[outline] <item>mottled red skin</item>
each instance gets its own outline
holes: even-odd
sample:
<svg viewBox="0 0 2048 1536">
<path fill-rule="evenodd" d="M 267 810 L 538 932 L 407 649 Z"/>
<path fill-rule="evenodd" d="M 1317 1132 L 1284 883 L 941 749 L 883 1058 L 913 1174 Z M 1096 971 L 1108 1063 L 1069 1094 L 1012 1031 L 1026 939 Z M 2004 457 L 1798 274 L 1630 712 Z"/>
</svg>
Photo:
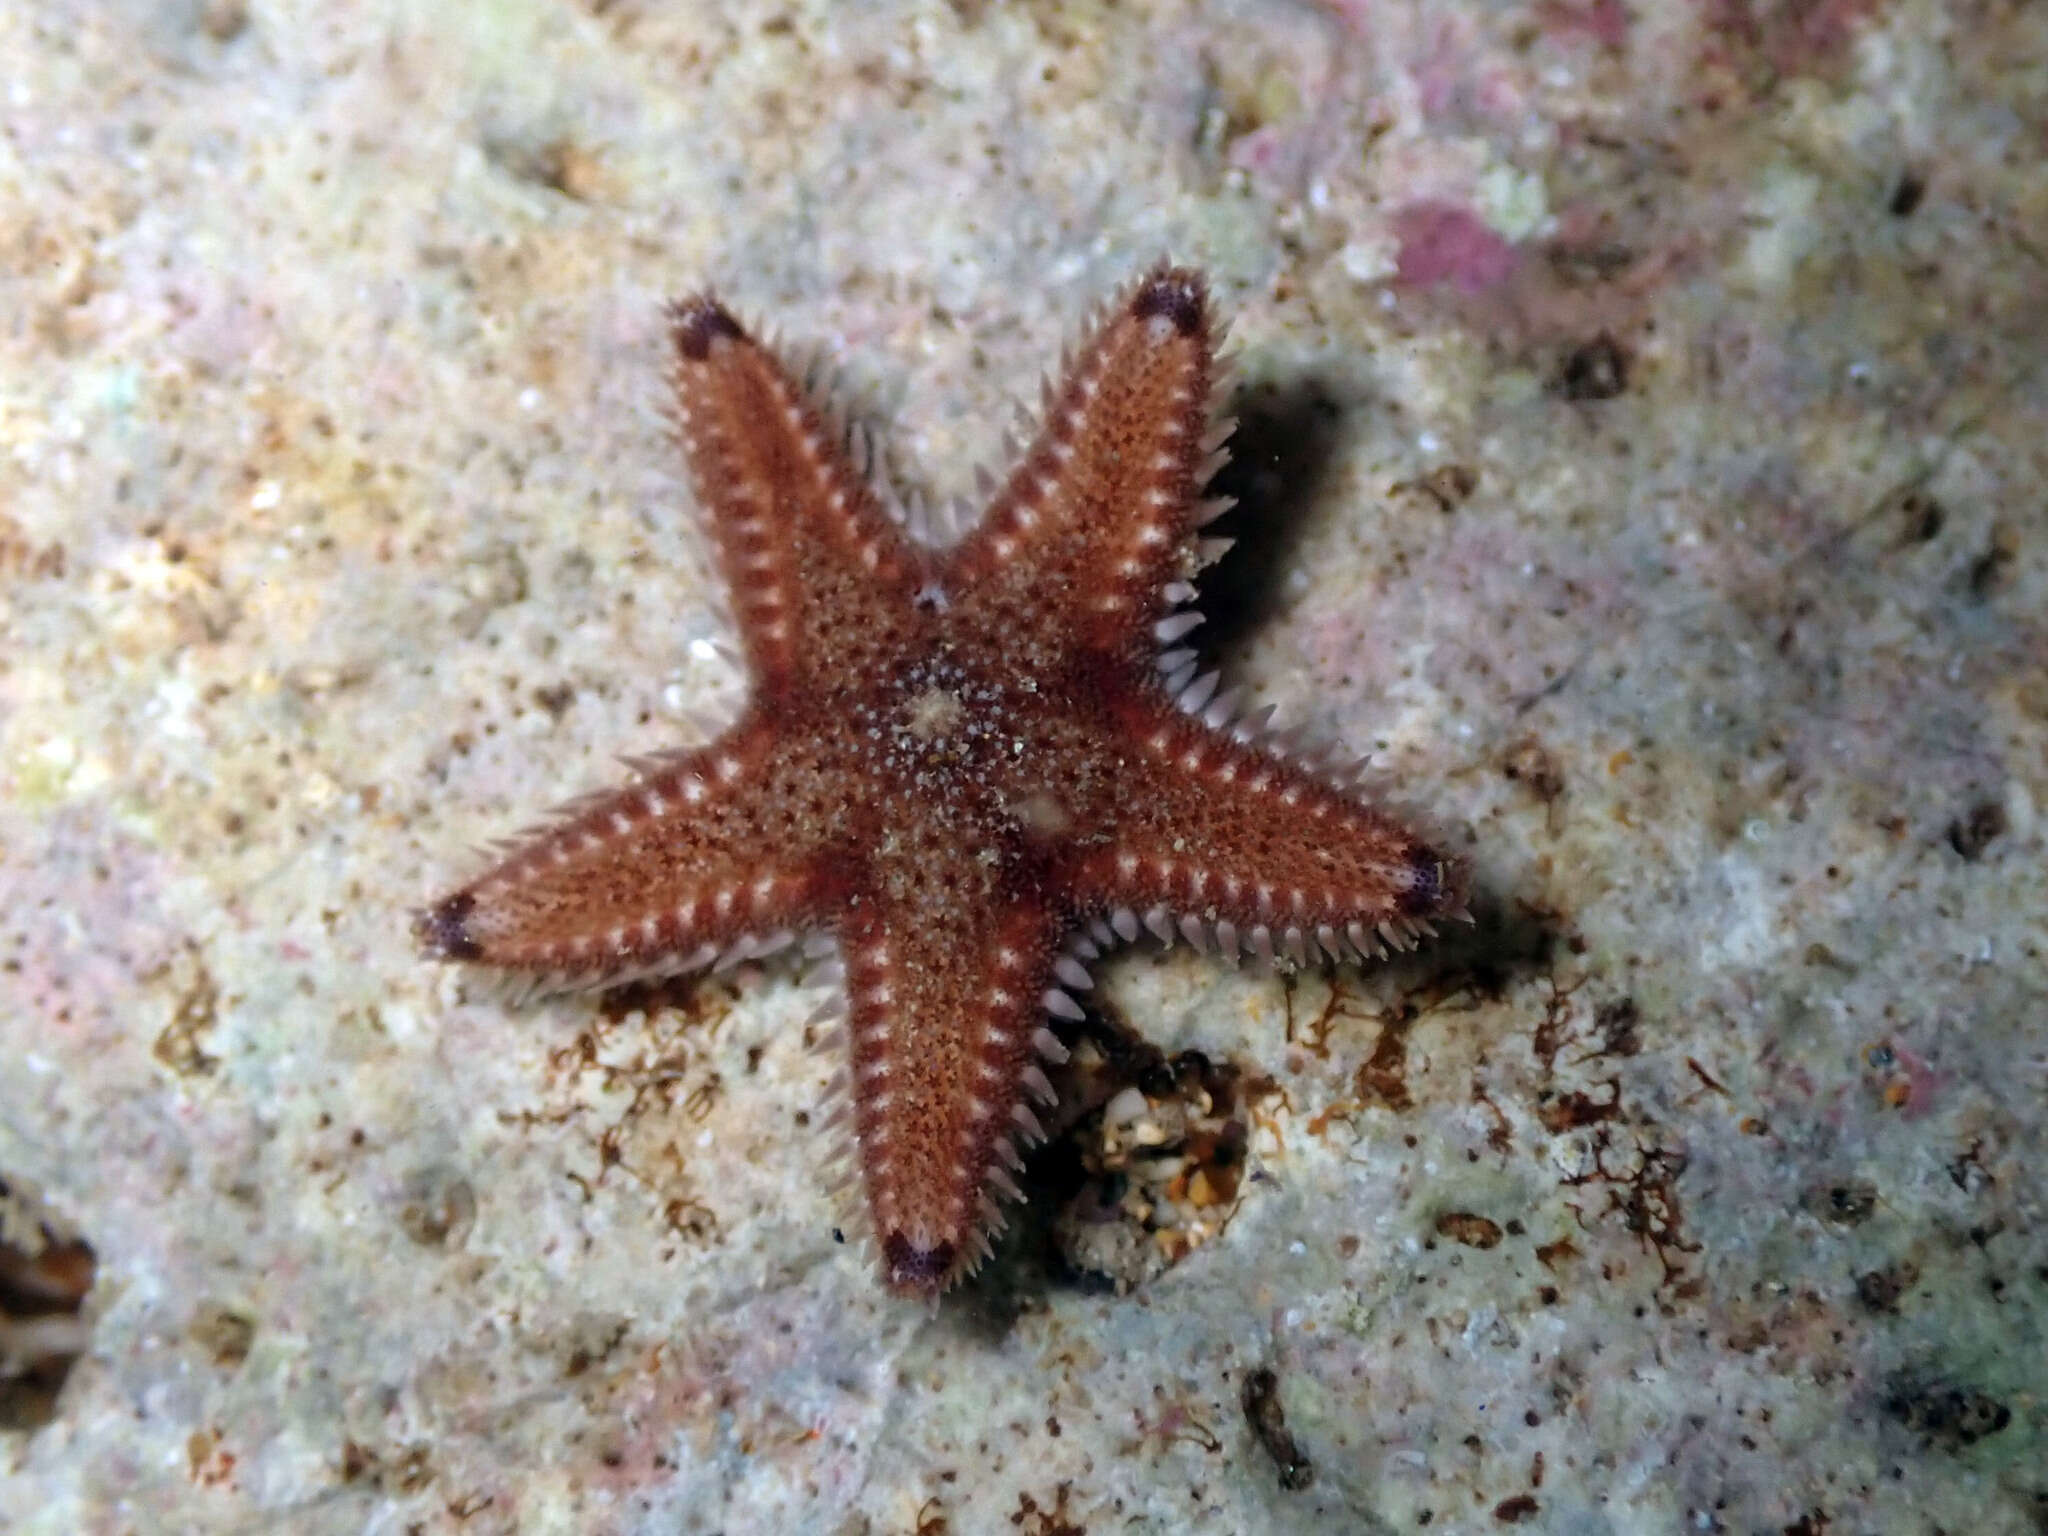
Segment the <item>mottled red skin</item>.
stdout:
<svg viewBox="0 0 2048 1536">
<path fill-rule="evenodd" d="M 1161 266 L 1133 285 L 1090 336 L 1049 405 L 1043 431 L 969 537 L 942 553 L 908 538 L 855 471 L 819 404 L 711 298 L 691 298 L 672 312 L 679 432 L 726 571 L 754 687 L 750 708 L 711 746 L 662 758 L 634 785 L 574 808 L 418 918 L 421 943 L 433 955 L 567 982 L 700 965 L 765 933 L 829 929 L 845 962 L 853 1140 L 887 1285 L 907 1295 L 935 1295 L 980 1261 L 1018 1159 L 1014 1144 L 1040 1134 L 1028 1101 L 1050 1093 L 1037 1060 L 1060 1055 L 1044 1012 L 1074 1012 L 1055 975 L 1065 948 L 1107 918 L 1128 938 L 1137 912 L 1200 943 L 1349 955 L 1405 941 L 1463 903 L 1453 863 L 1338 785 L 1194 709 L 1201 696 L 1161 677 L 1157 625 L 1174 611 L 1168 585 L 1192 573 L 1214 447 L 1215 323 L 1200 274 Z"/>
</svg>

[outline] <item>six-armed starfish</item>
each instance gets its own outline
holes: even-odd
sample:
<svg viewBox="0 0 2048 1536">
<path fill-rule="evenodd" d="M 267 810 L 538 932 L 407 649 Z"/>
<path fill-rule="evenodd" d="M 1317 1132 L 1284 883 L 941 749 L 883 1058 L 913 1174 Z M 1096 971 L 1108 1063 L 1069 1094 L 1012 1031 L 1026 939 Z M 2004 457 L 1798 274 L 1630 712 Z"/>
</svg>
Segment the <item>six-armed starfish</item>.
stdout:
<svg viewBox="0 0 2048 1536">
<path fill-rule="evenodd" d="M 1102 317 L 1046 405 L 1041 432 L 970 535 L 944 550 L 911 537 L 864 475 L 865 445 L 709 296 L 686 299 L 671 311 L 679 434 L 727 576 L 754 691 L 747 712 L 711 746 L 652 759 L 632 786 L 574 806 L 417 920 L 430 954 L 573 984 L 769 952 L 801 930 L 829 930 L 845 967 L 848 1121 L 886 1283 L 900 1293 L 934 1295 L 982 1260 L 1025 1144 L 1043 1135 L 1030 1102 L 1052 1100 L 1041 1062 L 1065 1055 L 1045 1016 L 1076 1018 L 1088 960 L 1111 938 L 1177 937 L 1228 955 L 1355 958 L 1409 943 L 1436 918 L 1463 911 L 1454 863 L 1233 713 L 1181 643 L 1197 623 L 1188 580 L 1214 551 L 1195 534 L 1222 506 L 1201 496 L 1230 425 L 1211 421 L 1218 332 L 1199 273 L 1160 265 L 1134 284 Z"/>
</svg>

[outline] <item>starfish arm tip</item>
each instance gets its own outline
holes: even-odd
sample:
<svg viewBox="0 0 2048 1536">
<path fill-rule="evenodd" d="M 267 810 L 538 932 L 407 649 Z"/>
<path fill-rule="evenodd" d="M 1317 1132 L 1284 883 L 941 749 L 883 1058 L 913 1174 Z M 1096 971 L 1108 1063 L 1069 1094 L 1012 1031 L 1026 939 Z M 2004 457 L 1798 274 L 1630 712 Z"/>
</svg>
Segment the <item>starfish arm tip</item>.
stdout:
<svg viewBox="0 0 2048 1536">
<path fill-rule="evenodd" d="M 450 961 L 467 962 L 482 958 L 482 948 L 470 931 L 468 921 L 476 906 L 475 896 L 466 889 L 414 914 L 413 932 L 423 954 L 430 958 Z"/>
<path fill-rule="evenodd" d="M 741 339 L 744 333 L 738 322 L 710 291 L 704 290 L 671 302 L 667 307 L 672 339 L 679 357 L 690 362 L 701 361 L 708 357 L 715 342 Z"/>
<path fill-rule="evenodd" d="M 881 1259 L 886 1284 L 901 1296 L 934 1298 L 957 1281 L 961 1255 L 959 1246 L 949 1240 L 920 1245 L 901 1231 L 892 1231 L 883 1235 L 881 1242 Z"/>
<path fill-rule="evenodd" d="M 1139 282 L 1130 302 L 1131 312 L 1141 320 L 1162 319 L 1182 336 L 1193 336 L 1201 331 L 1208 319 L 1206 286 L 1200 274 L 1191 268 L 1178 268 L 1163 260 Z"/>
</svg>

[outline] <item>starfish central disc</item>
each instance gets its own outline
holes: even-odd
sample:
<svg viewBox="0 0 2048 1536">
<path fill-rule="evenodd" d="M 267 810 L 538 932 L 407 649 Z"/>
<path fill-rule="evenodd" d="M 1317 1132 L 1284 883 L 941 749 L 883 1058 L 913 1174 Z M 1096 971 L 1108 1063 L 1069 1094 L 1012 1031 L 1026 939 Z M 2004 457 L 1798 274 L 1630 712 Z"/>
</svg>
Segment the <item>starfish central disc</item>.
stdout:
<svg viewBox="0 0 2048 1536">
<path fill-rule="evenodd" d="M 927 744 L 935 743 L 957 734 L 968 718 L 967 709 L 958 693 L 938 686 L 931 686 L 916 694 L 907 705 L 905 727 L 911 736 Z"/>
</svg>

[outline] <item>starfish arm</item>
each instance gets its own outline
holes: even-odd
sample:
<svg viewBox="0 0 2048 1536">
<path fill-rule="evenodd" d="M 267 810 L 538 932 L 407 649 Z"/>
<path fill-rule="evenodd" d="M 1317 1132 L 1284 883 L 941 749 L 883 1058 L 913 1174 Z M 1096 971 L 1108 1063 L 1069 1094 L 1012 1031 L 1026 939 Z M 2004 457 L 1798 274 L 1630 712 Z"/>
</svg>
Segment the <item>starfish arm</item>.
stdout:
<svg viewBox="0 0 2048 1536">
<path fill-rule="evenodd" d="M 759 686 L 769 689 L 820 666 L 876 652 L 904 630 L 922 574 L 921 558 L 883 511 L 862 472 L 842 448 L 865 453 L 865 442 L 828 423 L 828 410 L 715 299 L 698 294 L 671 307 L 675 415 L 681 443 L 728 582 L 741 640 Z"/>
<path fill-rule="evenodd" d="M 744 721 L 707 748 L 654 758 L 639 783 L 573 803 L 553 822 L 512 841 L 496 865 L 418 914 L 414 930 L 427 955 L 524 974 L 544 984 L 602 984 L 639 975 L 698 969 L 721 959 L 766 953 L 821 919 L 829 902 L 829 861 L 821 853 L 823 825 L 809 810 L 819 801 L 816 767 L 778 752 L 770 728 L 760 721 Z"/>
<path fill-rule="evenodd" d="M 1304 963 L 1323 952 L 1338 960 L 1376 956 L 1389 947 L 1407 948 L 1438 919 L 1465 915 L 1462 866 L 1395 819 L 1321 773 L 1226 731 L 1215 730 L 1150 696 L 1123 700 L 1117 739 L 1123 744 L 1110 834 L 1069 850 L 1063 873 L 1083 913 L 1108 916 L 1126 939 L 1146 928 L 1170 942 L 1177 935 L 1201 947 L 1218 946 L 1233 961 L 1244 948 L 1270 962 L 1279 952 Z"/>
<path fill-rule="evenodd" d="M 885 883 L 898 894 L 863 896 L 839 929 L 848 990 L 852 1134 L 885 1284 L 902 1295 L 929 1296 L 947 1289 L 986 1258 L 992 1233 L 1002 1227 L 999 1200 L 1019 1197 L 1012 1171 L 1022 1166 L 1016 1143 L 1043 1135 L 1031 1104 L 1051 1102 L 1052 1091 L 1038 1061 L 1064 1059 L 1064 1051 L 1046 1027 L 1046 1006 L 1072 1007 L 1054 982 L 1061 923 L 1044 905 L 1017 898 L 994 906 L 924 900 L 926 894 L 958 883 L 927 863 L 915 890 L 894 877 Z"/>
<path fill-rule="evenodd" d="M 1155 648 L 1153 630 L 1170 603 L 1167 584 L 1193 574 L 1191 534 L 1224 504 L 1203 502 L 1201 488 L 1219 464 L 1227 424 L 1212 428 L 1210 405 L 1217 381 L 1217 329 L 1201 274 L 1161 264 L 1129 288 L 1106 313 L 1048 398 L 1041 432 L 947 568 L 963 611 L 986 633 L 1019 636 L 1054 652 L 1088 649 L 1148 660 Z"/>
</svg>

